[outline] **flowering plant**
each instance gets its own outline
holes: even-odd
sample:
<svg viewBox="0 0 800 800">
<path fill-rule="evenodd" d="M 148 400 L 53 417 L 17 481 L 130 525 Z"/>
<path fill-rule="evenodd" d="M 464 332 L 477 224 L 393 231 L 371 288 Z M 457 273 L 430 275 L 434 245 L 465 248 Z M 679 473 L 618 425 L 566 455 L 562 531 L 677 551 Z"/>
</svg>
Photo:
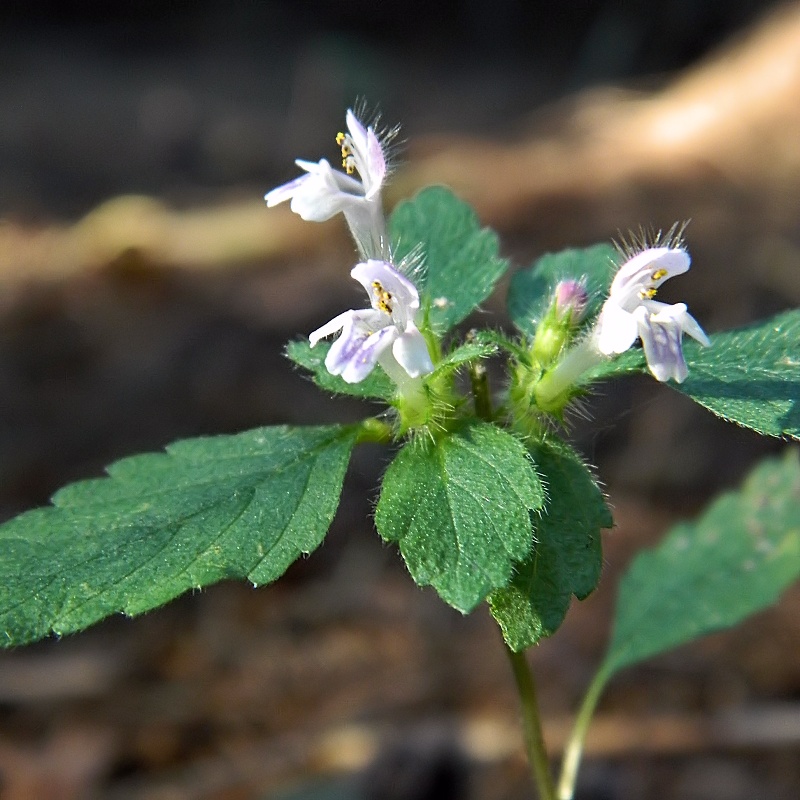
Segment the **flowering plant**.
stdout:
<svg viewBox="0 0 800 800">
<path fill-rule="evenodd" d="M 680 229 L 616 248 L 606 244 L 542 256 L 531 268 L 514 273 L 507 296 L 514 334 L 491 330 L 461 330 L 457 327 L 487 298 L 508 268 L 494 232 L 481 227 L 473 211 L 444 187 L 428 187 L 384 217 L 381 192 L 388 175 L 386 137 L 349 110 L 346 133 L 338 134 L 342 171 L 326 161 L 296 161 L 305 174 L 267 193 L 268 207 L 287 201 L 304 220 L 321 221 L 343 213 L 360 259 L 349 274 L 368 292 L 369 308 L 345 311 L 287 348 L 288 356 L 325 391 L 360 397 L 382 404 L 378 413 L 356 424 L 300 427 L 265 427 L 239 434 L 179 441 L 160 454 L 132 456 L 109 467 L 108 477 L 71 484 L 58 492 L 49 507 L 30 511 L 0 526 L 0 631 L 6 647 L 78 631 L 117 611 L 133 616 L 224 578 L 245 577 L 255 585 L 269 583 L 321 543 L 334 515 L 351 452 L 358 443 L 380 442 L 397 450 L 383 477 L 374 521 L 381 538 L 396 544 L 416 584 L 433 587 L 445 602 L 466 614 L 486 601 L 501 630 L 521 696 L 527 749 L 541 798 L 569 800 L 574 790 L 583 737 L 602 688 L 617 670 L 712 630 L 732 625 L 771 602 L 800 574 L 800 464 L 796 454 L 761 465 L 740 492 L 726 495 L 693 525 L 682 525 L 657 549 L 639 556 L 622 583 L 611 644 L 577 721 L 557 785 L 546 758 L 532 677 L 523 652 L 560 628 L 573 596 L 583 600 L 596 588 L 602 566 L 602 530 L 613 527 L 612 513 L 592 471 L 564 436 L 564 420 L 596 382 L 646 371 L 718 415 L 769 436 L 800 438 L 800 361 L 796 358 L 800 313 L 793 310 L 748 328 L 708 336 L 682 303 L 668 305 L 653 298 L 664 281 L 688 272 L 691 259 Z M 506 378 L 490 386 L 488 360 L 504 365 Z"/>
</svg>

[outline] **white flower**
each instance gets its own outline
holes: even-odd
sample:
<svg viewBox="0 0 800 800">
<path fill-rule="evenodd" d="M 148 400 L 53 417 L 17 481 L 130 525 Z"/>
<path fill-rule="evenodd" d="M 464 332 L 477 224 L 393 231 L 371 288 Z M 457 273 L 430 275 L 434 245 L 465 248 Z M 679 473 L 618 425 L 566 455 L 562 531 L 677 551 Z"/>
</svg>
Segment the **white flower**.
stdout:
<svg viewBox="0 0 800 800">
<path fill-rule="evenodd" d="M 307 221 L 325 221 L 339 213 L 343 213 L 354 237 L 360 254 L 364 259 L 388 256 L 388 244 L 381 200 L 381 189 L 387 174 L 386 158 L 380 140 L 372 127 L 365 127 L 349 109 L 346 116 L 348 133 L 339 133 L 336 139 L 341 148 L 344 172 L 333 169 L 328 161 L 311 162 L 299 159 L 294 162 L 307 173 L 265 194 L 266 205 L 270 207 L 291 199 L 291 209 Z"/>
<path fill-rule="evenodd" d="M 629 259 L 618 271 L 611 285 L 609 296 L 602 309 L 594 333 L 594 340 L 599 351 L 606 356 L 622 353 L 629 349 L 637 338 L 641 339 L 648 366 L 658 381 L 665 381 L 671 378 L 682 383 L 689 373 L 682 351 L 682 336 L 685 332 L 705 346 L 711 345 L 709 339 L 683 303 L 669 305 L 652 299 L 663 282 L 688 270 L 690 266 L 690 256 L 684 249 L 664 246 L 647 248 Z"/>
<path fill-rule="evenodd" d="M 350 275 L 360 282 L 369 295 L 372 308 L 346 311 L 310 334 L 309 338 L 312 348 L 320 339 L 341 331 L 341 335 L 332 345 L 325 359 L 325 366 L 332 375 L 340 375 L 347 383 L 357 383 L 365 379 L 378 362 L 400 387 L 410 379 L 415 379 L 432 372 L 433 366 L 425 340 L 414 321 L 419 308 L 419 297 L 416 287 L 389 264 L 380 260 L 369 260 L 355 266 Z"/>
</svg>

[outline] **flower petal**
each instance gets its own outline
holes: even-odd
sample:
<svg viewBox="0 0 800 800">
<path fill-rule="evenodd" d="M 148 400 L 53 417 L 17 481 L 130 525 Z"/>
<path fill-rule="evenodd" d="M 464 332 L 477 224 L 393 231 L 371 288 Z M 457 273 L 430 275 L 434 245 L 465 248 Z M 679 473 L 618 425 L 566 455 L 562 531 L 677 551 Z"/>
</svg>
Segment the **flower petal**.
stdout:
<svg viewBox="0 0 800 800">
<path fill-rule="evenodd" d="M 322 159 L 318 162 L 306 161 L 302 159 L 296 159 L 294 163 L 310 174 L 320 176 L 330 187 L 334 191 L 355 195 L 354 197 L 363 198 L 364 191 L 361 182 L 338 170 L 334 170 L 326 159 Z"/>
<path fill-rule="evenodd" d="M 332 375 L 341 375 L 347 381 L 352 383 L 359 382 L 371 371 L 378 356 L 391 343 L 391 339 L 381 346 L 381 331 L 387 331 L 397 333 L 388 316 L 372 309 L 350 310 L 339 315 L 325 325 L 313 332 L 309 338 L 313 347 L 323 336 L 330 335 L 341 330 L 341 335 L 332 345 L 325 359 L 326 368 Z M 371 350 L 377 346 L 377 352 L 371 356 Z"/>
<path fill-rule="evenodd" d="M 364 181 L 365 195 L 366 199 L 371 200 L 377 196 L 386 177 L 387 170 L 384 152 L 380 142 L 373 130 L 368 128 L 367 147 L 365 155 L 365 165 L 366 175 L 362 175 Z"/>
<path fill-rule="evenodd" d="M 345 209 L 349 203 L 353 201 L 353 196 L 342 189 L 334 171 L 327 161 L 323 159 L 316 165 L 317 169 L 306 176 L 306 180 L 295 190 L 291 203 L 291 210 L 307 221 L 325 221 Z"/>
<path fill-rule="evenodd" d="M 605 304 L 598 319 L 596 330 L 597 349 L 604 355 L 622 354 L 632 346 L 638 335 L 637 321 L 633 314 L 618 306 L 609 299 Z"/>
<path fill-rule="evenodd" d="M 351 310 L 341 313 L 319 328 L 309 334 L 309 341 L 312 348 L 323 338 L 334 334 L 341 330 L 347 323 L 347 322 L 356 312 Z"/>
<path fill-rule="evenodd" d="M 655 247 L 646 249 L 632 257 L 621 266 L 615 276 L 610 287 L 609 298 L 613 300 L 621 307 L 631 312 L 638 305 L 644 295 L 657 289 L 662 283 L 670 278 L 688 271 L 691 261 L 689 254 L 683 248 Z"/>
<path fill-rule="evenodd" d="M 272 207 L 285 201 L 291 199 L 294 195 L 310 177 L 307 173 L 298 177 L 280 186 L 273 189 L 265 194 L 264 198 L 268 207 Z"/>
<path fill-rule="evenodd" d="M 711 346 L 711 341 L 694 317 L 688 313 L 685 304 L 677 304 L 684 307 L 679 322 L 682 331 L 687 334 L 706 347 Z"/>
<path fill-rule="evenodd" d="M 359 383 L 373 370 L 378 359 L 397 337 L 399 332 L 394 326 L 387 326 L 361 340 L 360 344 L 351 353 L 347 364 L 341 372 L 341 376 L 347 383 Z"/>
<path fill-rule="evenodd" d="M 357 170 L 362 179 L 366 200 L 373 200 L 379 193 L 386 175 L 386 165 L 384 153 L 378 137 L 372 127 L 365 127 L 350 109 L 348 109 L 346 119 Z"/>
<path fill-rule="evenodd" d="M 333 170 L 328 161 L 323 159 L 318 162 L 309 162 L 297 158 L 296 163 L 308 173 L 268 192 L 264 197 L 269 207 L 291 199 L 291 209 L 306 221 L 324 221 L 356 204 L 365 203 L 363 186 L 360 182 L 340 172 Z"/>
<path fill-rule="evenodd" d="M 426 342 L 420 331 L 411 322 L 406 329 L 393 343 L 392 350 L 395 359 L 410 377 L 414 378 L 431 373 L 434 368 Z"/>
<path fill-rule="evenodd" d="M 367 151 L 368 128 L 363 125 L 352 110 L 348 109 L 346 113 L 346 123 L 351 140 L 354 148 L 362 153 Z"/>
<path fill-rule="evenodd" d="M 685 303 L 668 304 L 655 301 L 648 301 L 642 304 L 649 310 L 654 322 L 671 322 L 677 325 L 683 333 L 687 334 L 705 346 L 710 346 L 711 342 L 697 321 L 689 314 Z"/>
<path fill-rule="evenodd" d="M 378 303 L 383 297 L 376 288 L 376 282 L 385 293 L 391 294 L 391 312 L 392 320 L 404 329 L 409 323 L 413 323 L 416 313 L 419 309 L 419 294 L 414 284 L 397 271 L 390 263 L 376 259 L 371 259 L 356 265 L 351 271 L 351 276 L 360 282 L 369 295 L 373 308 L 379 308 Z"/>
<path fill-rule="evenodd" d="M 670 312 L 652 316 L 642 305 L 636 312 L 640 335 L 648 367 L 657 380 L 664 382 L 671 378 L 681 384 L 689 374 L 682 349 L 682 329 Z"/>
</svg>

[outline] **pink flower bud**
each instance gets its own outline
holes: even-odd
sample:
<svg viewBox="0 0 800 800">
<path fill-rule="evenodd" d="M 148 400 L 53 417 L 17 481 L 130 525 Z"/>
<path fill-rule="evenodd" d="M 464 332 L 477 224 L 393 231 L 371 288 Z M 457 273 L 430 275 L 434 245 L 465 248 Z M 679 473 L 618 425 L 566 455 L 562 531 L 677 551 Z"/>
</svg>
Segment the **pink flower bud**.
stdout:
<svg viewBox="0 0 800 800">
<path fill-rule="evenodd" d="M 555 291 L 555 305 L 558 318 L 563 319 L 569 314 L 569 325 L 577 325 L 582 319 L 588 304 L 588 295 L 584 285 L 581 281 L 570 279 L 559 281 Z"/>
</svg>

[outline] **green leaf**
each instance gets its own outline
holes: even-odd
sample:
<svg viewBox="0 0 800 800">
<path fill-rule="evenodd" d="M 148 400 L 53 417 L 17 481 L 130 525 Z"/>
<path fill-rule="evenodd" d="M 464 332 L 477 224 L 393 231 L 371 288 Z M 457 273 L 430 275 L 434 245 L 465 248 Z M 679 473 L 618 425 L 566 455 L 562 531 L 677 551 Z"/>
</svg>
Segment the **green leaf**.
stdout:
<svg viewBox="0 0 800 800">
<path fill-rule="evenodd" d="M 684 344 L 689 373 L 687 380 L 675 388 L 721 417 L 766 435 L 800 437 L 800 310 L 793 310 L 747 328 L 712 335 L 712 347 L 704 348 L 689 340 Z"/>
<path fill-rule="evenodd" d="M 489 357 L 497 352 L 497 347 L 493 342 L 467 341 L 458 346 L 443 358 L 436 366 L 432 374 L 432 378 L 452 372 L 473 361 Z"/>
<path fill-rule="evenodd" d="M 499 257 L 498 237 L 491 229 L 481 228 L 474 210 L 445 187 L 433 186 L 422 190 L 413 199 L 398 204 L 391 217 L 389 230 L 396 260 L 411 259 L 419 252 L 423 260 L 423 268 L 412 277 L 420 290 L 423 313 L 434 330 L 442 334 L 462 320 L 490 295 L 497 281 L 508 268 L 507 260 Z"/>
<path fill-rule="evenodd" d="M 576 452 L 566 443 L 552 435 L 531 447 L 531 455 L 547 490 L 548 500 L 537 526 L 534 548 L 529 557 L 519 566 L 510 585 L 491 594 L 489 600 L 492 613 L 499 624 L 509 647 L 517 652 L 533 645 L 543 636 L 550 636 L 563 622 L 573 594 L 581 600 L 594 590 L 599 579 L 602 564 L 601 529 L 612 527 L 613 519 L 602 494 L 590 472 Z"/>
<path fill-rule="evenodd" d="M 508 433 L 488 423 L 475 423 L 434 443 L 421 439 L 411 441 L 404 446 L 386 472 L 376 513 L 376 527 L 385 540 L 398 543 L 411 575 L 419 585 L 432 585 L 446 602 L 466 614 L 493 590 L 508 584 L 515 562 L 524 559 L 530 551 L 532 540 L 531 514 L 545 502 L 543 488 L 523 445 Z"/>
<path fill-rule="evenodd" d="M 519 330 L 528 335 L 533 335 L 549 307 L 557 284 L 564 279 L 582 279 L 587 290 L 589 301 L 585 318 L 586 324 L 591 323 L 599 312 L 619 263 L 619 254 L 611 245 L 603 243 L 583 249 L 569 249 L 541 256 L 529 269 L 519 271 L 513 275 L 508 292 L 508 308 L 510 317 Z"/>
<path fill-rule="evenodd" d="M 782 592 L 800 576 L 800 460 L 795 449 L 782 458 L 764 461 L 750 474 L 741 490 L 723 495 L 695 522 L 677 525 L 657 548 L 639 554 L 622 580 L 619 591 L 613 637 L 603 668 L 604 675 L 685 643 L 704 634 L 733 626 L 748 616 L 776 602 Z"/>
<path fill-rule="evenodd" d="M 313 381 L 321 388 L 332 393 L 371 399 L 380 399 L 388 402 L 392 400 L 395 394 L 395 387 L 388 375 L 378 366 L 361 382 L 353 384 L 347 383 L 339 376 L 331 374 L 325 366 L 324 361 L 332 343 L 320 341 L 313 349 L 306 339 L 288 342 L 286 349 L 287 357 L 298 365 L 311 372 Z"/>
<path fill-rule="evenodd" d="M 522 346 L 517 338 L 513 339 L 510 338 L 502 332 L 489 329 L 483 329 L 472 332 L 476 343 L 490 345 L 502 350 L 520 360 L 524 361 L 527 357 L 528 351 L 528 347 Z"/>
<path fill-rule="evenodd" d="M 111 465 L 108 477 L 71 484 L 54 495 L 53 506 L 28 512 L 0 526 L 0 636 L 0 643 L 7 646 L 33 641 L 54 632 L 60 634 L 80 630 L 117 611 L 132 615 L 157 607 L 186 591 L 227 578 L 249 578 L 255 585 L 274 581 L 295 559 L 319 546 L 336 511 L 345 470 L 359 429 L 356 425 L 297 428 L 262 428 L 237 435 L 184 440 L 169 446 L 166 453 L 137 455 Z"/>
<path fill-rule="evenodd" d="M 637 345 L 612 359 L 604 359 L 584 374 L 580 380 L 581 384 L 620 377 L 633 374 L 649 374 L 643 350 Z"/>
<path fill-rule="evenodd" d="M 683 384 L 668 382 L 670 387 L 688 396 L 720 417 L 769 436 L 800 438 L 800 359 L 797 344 L 800 339 L 800 310 L 791 310 L 768 320 L 743 328 L 711 335 L 712 346 L 707 348 L 688 338 L 684 339 L 684 352 L 690 375 Z M 648 372 L 642 349 L 633 348 L 615 359 L 603 361 L 584 376 L 585 381 L 603 380 L 633 373 Z"/>
</svg>

